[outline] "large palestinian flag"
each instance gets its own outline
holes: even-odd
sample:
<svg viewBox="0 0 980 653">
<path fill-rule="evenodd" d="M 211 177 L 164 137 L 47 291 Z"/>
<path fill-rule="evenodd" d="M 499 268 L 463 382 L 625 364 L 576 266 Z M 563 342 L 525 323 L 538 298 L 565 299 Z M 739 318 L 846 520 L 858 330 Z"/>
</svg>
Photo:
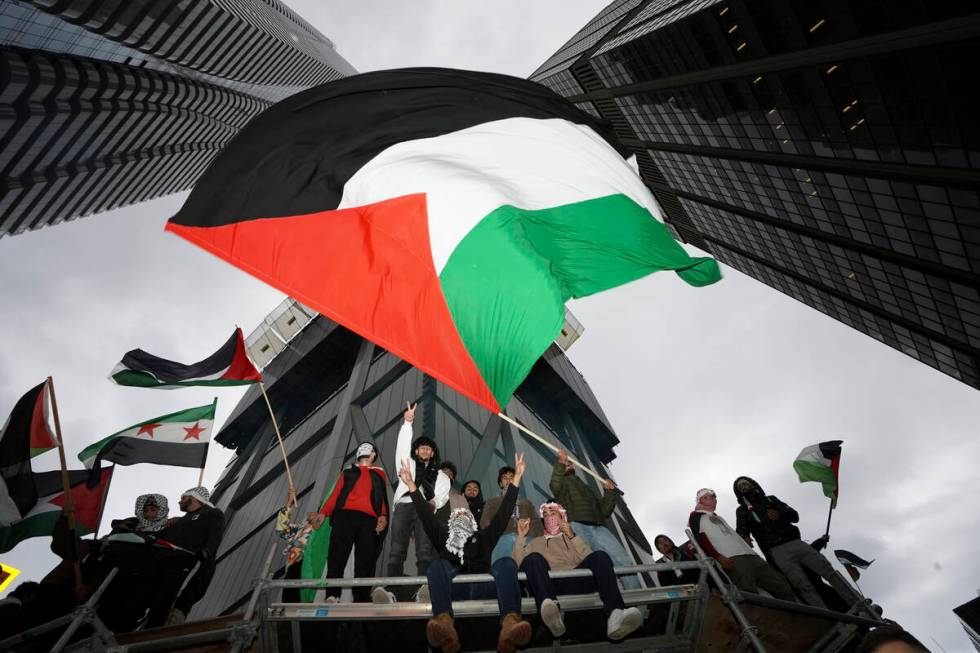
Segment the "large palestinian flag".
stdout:
<svg viewBox="0 0 980 653">
<path fill-rule="evenodd" d="M 821 482 L 824 495 L 831 499 L 834 506 L 836 506 L 838 491 L 839 470 L 842 440 L 824 442 L 806 447 L 802 450 L 793 464 L 795 470 L 801 483 L 810 481 Z"/>
<path fill-rule="evenodd" d="M 48 426 L 47 395 L 47 380 L 31 389 L 18 400 L 0 432 L 0 525 L 5 525 L 19 518 L 37 499 L 32 473 L 31 458 L 58 445 Z"/>
<path fill-rule="evenodd" d="M 166 228 L 252 274 L 388 350 L 495 412 L 501 408 L 563 326 L 565 301 L 609 289 L 659 270 L 673 270 L 690 285 L 703 286 L 721 278 L 714 259 L 689 257 L 660 221 L 662 212 L 607 126 L 537 83 L 501 75 L 441 69 L 408 69 L 356 75 L 294 95 L 256 117 L 228 144 L 198 182 L 182 209 Z"/>
<path fill-rule="evenodd" d="M 216 400 L 211 404 L 189 409 L 144 421 L 106 437 L 85 448 L 78 456 L 87 468 L 99 468 L 101 460 L 123 465 L 143 463 L 201 468 L 205 465 L 208 451 L 209 437 L 214 420 Z"/>
<path fill-rule="evenodd" d="M 128 351 L 110 374 L 109 379 L 120 385 L 153 388 L 171 389 L 189 386 L 230 386 L 251 384 L 261 381 L 262 377 L 247 355 L 242 330 L 237 328 L 231 337 L 220 349 L 206 359 L 189 365 L 164 359 L 139 349 Z"/>
<path fill-rule="evenodd" d="M 60 470 L 32 474 L 32 480 L 38 497 L 34 504 L 17 520 L 6 526 L 0 527 L 0 553 L 8 551 L 26 538 L 49 536 L 54 532 L 55 524 L 62 513 L 66 497 Z M 89 475 L 89 470 L 72 470 L 68 472 L 76 523 L 76 534 L 80 536 L 96 531 L 101 517 L 104 501 L 112 473 L 112 468 L 102 470 L 93 488 L 86 485 Z"/>
</svg>

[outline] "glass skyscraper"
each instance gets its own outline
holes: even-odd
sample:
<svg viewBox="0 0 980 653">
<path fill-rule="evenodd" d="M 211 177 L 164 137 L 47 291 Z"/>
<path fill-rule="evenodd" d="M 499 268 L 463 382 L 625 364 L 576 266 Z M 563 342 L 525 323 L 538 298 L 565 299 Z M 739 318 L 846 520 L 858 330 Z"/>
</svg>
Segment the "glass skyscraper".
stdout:
<svg viewBox="0 0 980 653">
<path fill-rule="evenodd" d="M 354 68 L 336 53 L 332 42 L 277 0 L 3 0 L 0 8 L 0 238 L 189 188 L 218 151 L 253 116 L 280 99 L 303 89 L 354 73 Z"/>
<path fill-rule="evenodd" d="M 537 506 L 551 496 L 549 484 L 556 455 L 498 417 L 383 349 L 288 299 L 247 339 L 251 358 L 261 365 L 270 399 L 282 432 L 300 502 L 299 519 L 318 508 L 343 467 L 353 463 L 357 444 L 366 441 L 374 442 L 393 489 L 397 480 L 396 439 L 407 402 L 418 403 L 414 429 L 415 437 L 425 434 L 437 442 L 442 460 L 452 461 L 458 469 L 457 491 L 468 478 L 480 481 L 486 499 L 500 493 L 495 480 L 499 467 L 513 464 L 515 450 L 524 452 L 527 466 L 520 493 Z M 206 595 L 192 610 L 192 620 L 240 611 L 251 593 L 257 572 L 274 545 L 281 551 L 286 547 L 274 531 L 275 519 L 287 496 L 287 477 L 266 405 L 257 387 L 251 387 L 214 439 L 222 445 L 237 449 L 213 491 L 214 503 L 226 513 L 226 528 L 217 557 L 217 570 Z M 507 415 L 608 478 L 618 438 L 586 381 L 555 343 L 538 361 L 505 410 Z M 607 526 L 620 538 L 636 561 L 652 562 L 652 549 L 627 507 L 628 495 L 621 498 Z M 378 573 L 383 573 L 388 550 L 387 543 L 378 560 Z M 285 558 L 277 554 L 272 571 L 281 575 Z M 594 479 L 577 472 L 599 495 L 603 491 Z M 576 321 L 569 318 L 565 330 L 582 330 Z M 410 553 L 406 571 L 414 567 L 414 554 Z"/>
<path fill-rule="evenodd" d="M 973 387 L 980 388 L 980 133 L 973 99 L 974 62 L 980 59 L 980 8 L 964 0 L 615 0 L 530 76 L 610 123 L 637 156 L 641 174 L 659 200 L 675 235 L 739 270 Z"/>
</svg>

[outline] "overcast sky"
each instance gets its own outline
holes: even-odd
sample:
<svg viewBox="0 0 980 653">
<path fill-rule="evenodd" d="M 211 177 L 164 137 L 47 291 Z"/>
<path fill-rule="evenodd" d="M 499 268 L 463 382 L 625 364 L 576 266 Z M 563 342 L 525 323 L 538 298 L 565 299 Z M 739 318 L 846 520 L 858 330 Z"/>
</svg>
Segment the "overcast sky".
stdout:
<svg viewBox="0 0 980 653">
<path fill-rule="evenodd" d="M 667 272 L 570 305 L 587 330 L 568 354 L 592 386 L 622 440 L 613 472 L 648 539 L 663 531 L 680 540 L 697 489 L 708 485 L 719 492 L 719 513 L 734 522 L 733 478 L 744 473 L 799 510 L 805 539 L 822 534 L 828 506 L 817 484 L 799 485 L 790 464 L 803 446 L 831 439 L 844 439 L 840 503 L 831 527 L 831 548 L 844 548 L 877 562 L 862 575 L 861 588 L 929 646 L 950 652 L 972 650 L 950 609 L 978 594 L 980 570 L 976 552 L 980 522 L 975 468 L 979 459 L 980 393 L 738 272 L 726 268 L 723 282 L 696 290 Z M 149 417 L 208 402 L 217 394 L 219 425 L 243 393 L 241 389 L 152 391 L 114 387 L 104 377 L 125 351 L 135 347 L 186 362 L 200 359 L 223 343 L 236 323 L 249 332 L 283 298 L 280 293 L 161 230 L 164 222 L 181 206 L 183 193 L 0 241 L 0 421 L 21 394 L 50 374 L 54 375 L 69 457 L 94 440 Z M 338 51 L 361 71 L 417 65 L 460 67 L 526 76 L 606 3 L 562 0 L 476 2 L 456 0 L 358 3 L 286 0 L 296 10 L 336 43 Z M 117 468 L 105 518 L 129 515 L 136 493 L 163 492 L 175 503 L 181 491 L 197 483 L 197 470 L 143 465 Z M 39 579 L 53 563 L 46 539 L 27 540 L 1 560 L 24 570 L 24 579 Z M 208 466 L 205 483 L 212 487 L 231 453 L 215 445 Z M 35 458 L 36 470 L 57 469 L 56 453 Z"/>
</svg>

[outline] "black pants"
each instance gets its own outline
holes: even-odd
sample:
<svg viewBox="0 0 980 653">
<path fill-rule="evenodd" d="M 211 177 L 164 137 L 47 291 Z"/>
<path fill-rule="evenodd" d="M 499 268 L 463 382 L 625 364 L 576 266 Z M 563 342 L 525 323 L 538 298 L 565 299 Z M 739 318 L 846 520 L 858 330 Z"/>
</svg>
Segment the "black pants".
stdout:
<svg viewBox="0 0 980 653">
<path fill-rule="evenodd" d="M 376 560 L 381 549 L 382 537 L 376 532 L 377 518 L 357 510 L 338 510 L 331 517 L 331 530 L 327 564 L 327 578 L 343 578 L 347 561 L 353 547 L 354 551 L 354 578 L 374 577 Z M 365 602 L 369 600 L 371 587 L 352 589 L 355 602 Z M 341 588 L 326 588 L 326 596 L 340 597 Z"/>
<path fill-rule="evenodd" d="M 539 611 L 542 602 L 547 598 L 556 599 L 558 592 L 565 594 L 583 594 L 598 591 L 607 615 L 615 609 L 623 609 L 625 605 L 613 569 L 613 563 L 609 555 L 603 551 L 594 551 L 579 564 L 577 569 L 591 569 L 593 577 L 557 579 L 552 580 L 549 573 L 550 565 L 542 555 L 535 553 L 528 555 L 523 561 L 519 569 L 526 574 L 528 587 L 535 600 L 536 605 Z"/>
<path fill-rule="evenodd" d="M 390 522 L 391 537 L 388 556 L 386 576 L 391 577 L 405 576 L 404 565 L 407 557 L 409 542 L 414 534 L 417 574 L 425 577 L 430 563 L 437 558 L 436 549 L 425 532 L 413 503 L 400 503 L 394 505 Z M 414 587 L 396 586 L 391 589 L 399 601 L 409 600 Z"/>
</svg>

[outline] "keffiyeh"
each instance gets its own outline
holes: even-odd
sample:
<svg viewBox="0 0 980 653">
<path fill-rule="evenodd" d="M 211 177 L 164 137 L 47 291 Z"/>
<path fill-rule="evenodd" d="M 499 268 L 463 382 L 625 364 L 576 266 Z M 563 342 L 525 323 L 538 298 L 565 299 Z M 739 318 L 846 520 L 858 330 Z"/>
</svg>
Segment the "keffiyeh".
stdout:
<svg viewBox="0 0 980 653">
<path fill-rule="evenodd" d="M 445 546 L 447 551 L 455 555 L 459 558 L 461 564 L 465 564 L 464 555 L 464 549 L 466 541 L 476 532 L 478 527 L 475 519 L 472 513 L 466 508 L 457 508 L 452 511 L 448 521 L 448 535 Z"/>
<path fill-rule="evenodd" d="M 160 494 L 145 494 L 137 497 L 135 504 L 135 515 L 137 519 L 137 525 L 136 530 L 142 532 L 155 532 L 161 530 L 166 524 L 169 510 L 167 500 L 165 496 Z M 146 519 L 143 513 L 144 509 L 147 504 L 157 505 L 158 509 L 158 514 L 156 519 L 150 520 Z"/>
</svg>

